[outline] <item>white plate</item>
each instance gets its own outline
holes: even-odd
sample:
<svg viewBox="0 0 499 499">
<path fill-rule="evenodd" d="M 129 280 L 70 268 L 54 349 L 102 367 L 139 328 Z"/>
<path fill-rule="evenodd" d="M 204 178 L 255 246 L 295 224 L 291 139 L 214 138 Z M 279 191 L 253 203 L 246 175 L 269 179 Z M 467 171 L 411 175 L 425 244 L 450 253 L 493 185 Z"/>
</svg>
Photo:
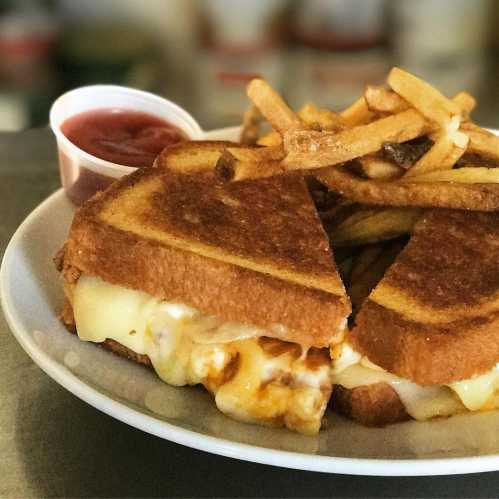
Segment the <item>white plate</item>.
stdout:
<svg viewBox="0 0 499 499">
<path fill-rule="evenodd" d="M 166 439 L 198 449 L 235 458 L 285 467 L 335 473 L 374 475 L 437 475 L 499 470 L 499 414 L 493 413 L 459 416 L 450 419 L 426 423 L 408 422 L 380 429 L 366 428 L 331 414 L 328 415 L 328 429 L 322 431 L 318 437 L 307 437 L 287 431 L 247 425 L 230 420 L 218 412 L 208 394 L 198 388 L 176 388 L 165 385 L 150 371 L 89 344 L 84 343 L 67 333 L 56 317 L 62 302 L 61 284 L 51 259 L 64 241 L 73 213 L 73 209 L 60 189 L 32 212 L 15 233 L 5 253 L 0 273 L 0 290 L 6 318 L 17 340 L 36 363 L 58 383 L 92 406 L 134 427 Z"/>
</svg>

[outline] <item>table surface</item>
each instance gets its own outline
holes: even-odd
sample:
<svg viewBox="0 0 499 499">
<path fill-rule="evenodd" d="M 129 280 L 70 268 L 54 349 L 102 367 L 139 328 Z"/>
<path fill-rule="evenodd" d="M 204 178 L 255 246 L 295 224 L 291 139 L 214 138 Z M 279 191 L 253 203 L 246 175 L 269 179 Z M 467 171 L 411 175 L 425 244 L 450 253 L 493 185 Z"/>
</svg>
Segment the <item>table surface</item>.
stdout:
<svg viewBox="0 0 499 499">
<path fill-rule="evenodd" d="M 46 376 L 27 356 L 10 333 L 4 318 L 0 312 L 0 349 L 2 356 L 0 367 L 0 497 L 90 496 L 94 497 L 113 496 L 225 496 L 262 496 L 417 497 L 497 497 L 499 493 L 499 472 L 459 476 L 416 478 L 351 477 L 290 470 L 233 460 L 190 449 L 149 435 L 113 419 L 82 402 Z M 2 256 L 11 234 L 30 211 L 59 186 L 54 142 L 48 129 L 40 129 L 14 134 L 0 134 L 0 254 Z"/>
</svg>

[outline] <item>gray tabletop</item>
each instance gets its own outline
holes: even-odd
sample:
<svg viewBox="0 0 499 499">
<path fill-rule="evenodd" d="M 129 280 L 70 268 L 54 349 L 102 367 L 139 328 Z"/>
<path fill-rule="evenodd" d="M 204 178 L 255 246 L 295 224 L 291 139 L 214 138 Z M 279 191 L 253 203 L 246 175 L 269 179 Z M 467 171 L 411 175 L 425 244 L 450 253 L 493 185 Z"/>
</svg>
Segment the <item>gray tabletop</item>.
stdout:
<svg viewBox="0 0 499 499">
<path fill-rule="evenodd" d="M 13 338 L 4 319 L 0 313 L 0 444 L 0 497 L 53 496 L 263 496 L 413 497 L 419 496 L 458 497 L 497 497 L 499 493 L 499 473 L 491 473 L 450 477 L 398 478 L 353 477 L 296 471 L 232 460 L 183 447 L 144 433 L 113 419 L 81 401 L 55 383 L 32 362 Z M 54 142 L 48 130 L 34 130 L 17 134 L 0 134 L 0 254 L 2 254 L 11 235 L 22 220 L 44 198 L 59 187 Z"/>
</svg>

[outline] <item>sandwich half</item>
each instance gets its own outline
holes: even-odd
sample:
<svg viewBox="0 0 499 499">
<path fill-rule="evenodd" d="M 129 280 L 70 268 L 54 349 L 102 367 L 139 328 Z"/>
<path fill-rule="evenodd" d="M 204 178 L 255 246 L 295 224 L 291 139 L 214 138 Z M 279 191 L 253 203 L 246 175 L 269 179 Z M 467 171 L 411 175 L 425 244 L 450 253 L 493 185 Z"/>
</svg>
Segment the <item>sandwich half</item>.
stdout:
<svg viewBox="0 0 499 499">
<path fill-rule="evenodd" d="M 382 425 L 410 418 L 422 420 L 472 411 L 499 408 L 499 214 L 446 210 L 434 210 L 427 213 L 418 223 L 412 238 L 360 309 L 354 326 L 343 345 L 333 349 L 333 382 L 336 386 L 333 404 L 338 411 L 364 424 Z"/>
<path fill-rule="evenodd" d="M 201 384 L 213 394 L 217 406 L 223 413 L 242 421 L 285 427 L 307 434 L 317 434 L 331 393 L 329 345 L 341 342 L 351 307 L 333 260 L 328 241 L 302 175 L 295 173 L 253 181 L 225 184 L 210 173 L 185 174 L 169 170 L 158 163 L 156 168 L 143 169 L 119 181 L 87 202 L 77 211 L 66 243 L 55 259 L 63 278 L 67 304 L 62 315 L 63 321 L 85 341 L 95 342 L 133 360 L 152 367 L 165 382 L 176 386 Z"/>
</svg>

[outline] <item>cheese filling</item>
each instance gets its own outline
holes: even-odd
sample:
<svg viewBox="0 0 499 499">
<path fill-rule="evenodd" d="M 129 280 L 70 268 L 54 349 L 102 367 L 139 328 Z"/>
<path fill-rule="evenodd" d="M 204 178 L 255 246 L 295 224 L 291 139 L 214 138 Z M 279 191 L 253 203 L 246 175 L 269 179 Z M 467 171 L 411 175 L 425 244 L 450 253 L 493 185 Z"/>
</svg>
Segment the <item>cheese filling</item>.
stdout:
<svg viewBox="0 0 499 499">
<path fill-rule="evenodd" d="M 161 301 L 145 293 L 110 284 L 98 278 L 82 275 L 76 284 L 73 295 L 73 308 L 78 335 L 82 340 L 100 343 L 108 339 L 114 340 L 138 354 L 147 355 L 159 377 L 166 382 L 175 386 L 202 384 L 214 394 L 217 407 L 223 412 L 239 420 L 286 427 L 307 434 L 317 434 L 331 393 L 330 360 L 327 351 L 312 348 L 304 352 L 299 345 L 265 337 L 265 331 L 251 326 L 222 321 L 218 318 L 204 315 L 192 307 Z"/>
<path fill-rule="evenodd" d="M 332 368 L 332 382 L 350 389 L 377 383 L 386 383 L 392 387 L 398 395 L 408 414 L 417 420 L 424 420 L 439 416 L 450 416 L 467 410 L 472 411 L 485 410 L 499 408 L 499 363 L 487 373 L 465 380 L 451 383 L 447 385 L 421 386 L 407 379 L 399 377 L 384 370 L 356 352 L 348 343 L 344 343 L 340 348 L 335 348 L 332 352 L 333 363 Z"/>
</svg>

